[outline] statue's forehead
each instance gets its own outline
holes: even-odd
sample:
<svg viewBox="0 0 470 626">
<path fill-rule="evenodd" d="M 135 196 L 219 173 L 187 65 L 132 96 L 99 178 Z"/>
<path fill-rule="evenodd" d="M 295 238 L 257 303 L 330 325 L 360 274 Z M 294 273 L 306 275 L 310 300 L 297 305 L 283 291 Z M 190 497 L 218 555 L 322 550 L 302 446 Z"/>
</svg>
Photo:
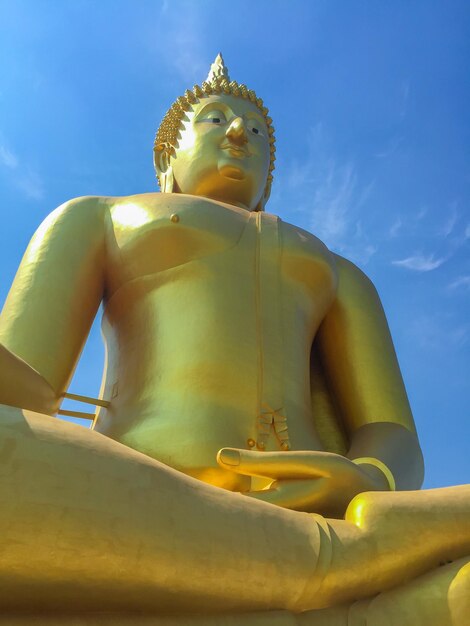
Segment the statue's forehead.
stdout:
<svg viewBox="0 0 470 626">
<path fill-rule="evenodd" d="M 191 106 L 195 116 L 203 109 L 212 104 L 215 106 L 219 105 L 222 108 L 228 108 L 236 115 L 241 115 L 252 114 L 258 116 L 265 124 L 263 114 L 255 104 L 246 99 L 228 94 L 216 94 L 201 98 L 196 104 Z"/>
</svg>

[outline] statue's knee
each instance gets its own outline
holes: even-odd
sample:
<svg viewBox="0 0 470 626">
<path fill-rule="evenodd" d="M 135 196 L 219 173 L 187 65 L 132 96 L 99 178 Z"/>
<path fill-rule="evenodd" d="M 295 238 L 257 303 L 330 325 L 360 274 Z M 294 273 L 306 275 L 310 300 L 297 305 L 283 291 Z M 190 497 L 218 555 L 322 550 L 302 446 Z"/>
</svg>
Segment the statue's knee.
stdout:
<svg viewBox="0 0 470 626">
<path fill-rule="evenodd" d="M 362 493 L 355 496 L 348 506 L 345 515 L 345 520 L 350 522 L 363 529 L 368 528 L 374 516 L 374 509 L 377 505 L 377 498 L 375 493 L 369 492 Z"/>
<path fill-rule="evenodd" d="M 454 568 L 458 570 L 450 585 L 447 597 L 449 609 L 452 619 L 452 624 L 465 624 L 470 614 L 470 557 L 457 561 Z"/>
</svg>

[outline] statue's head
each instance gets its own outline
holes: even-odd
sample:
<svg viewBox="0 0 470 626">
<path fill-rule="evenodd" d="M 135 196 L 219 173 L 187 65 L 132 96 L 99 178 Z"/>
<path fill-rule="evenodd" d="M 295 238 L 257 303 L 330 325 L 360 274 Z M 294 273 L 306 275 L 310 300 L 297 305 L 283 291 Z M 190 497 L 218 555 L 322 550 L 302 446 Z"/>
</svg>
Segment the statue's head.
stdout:
<svg viewBox="0 0 470 626">
<path fill-rule="evenodd" d="M 250 210 L 263 210 L 270 193 L 275 157 L 274 129 L 267 109 L 253 91 L 242 85 L 230 80 L 220 53 L 211 67 L 207 80 L 178 98 L 166 114 L 157 133 L 154 146 L 154 162 L 161 189 L 165 193 L 177 192 L 203 196 L 244 207 Z"/>
</svg>

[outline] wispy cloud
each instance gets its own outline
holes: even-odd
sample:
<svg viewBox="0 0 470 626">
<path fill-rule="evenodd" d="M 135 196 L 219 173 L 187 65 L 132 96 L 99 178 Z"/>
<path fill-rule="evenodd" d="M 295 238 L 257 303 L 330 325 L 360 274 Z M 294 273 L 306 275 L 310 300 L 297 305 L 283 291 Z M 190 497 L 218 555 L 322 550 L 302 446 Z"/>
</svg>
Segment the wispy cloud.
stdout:
<svg viewBox="0 0 470 626">
<path fill-rule="evenodd" d="M 383 159 L 388 158 L 394 154 L 398 149 L 400 145 L 403 141 L 403 136 L 392 137 L 387 146 L 380 152 L 375 155 L 378 159 L 379 158 Z"/>
<path fill-rule="evenodd" d="M 341 253 L 350 260 L 357 264 L 361 266 L 367 265 L 371 258 L 375 255 L 378 250 L 378 246 L 368 244 L 364 245 L 352 245 L 350 246 L 346 245 L 341 248 Z"/>
<path fill-rule="evenodd" d="M 456 327 L 451 330 L 450 334 L 451 342 L 456 346 L 460 347 L 465 345 L 468 341 L 470 334 L 469 330 L 470 330 L 468 325 L 463 324 Z"/>
<path fill-rule="evenodd" d="M 459 215 L 457 209 L 457 203 L 453 202 L 451 205 L 451 211 L 439 233 L 444 237 L 449 237 L 452 233 L 459 219 Z"/>
<path fill-rule="evenodd" d="M 353 164 L 349 163 L 340 166 L 331 158 L 326 164 L 326 175 L 322 183 L 317 186 L 314 195 L 311 222 L 320 238 L 333 244 L 337 244 L 341 242 L 348 228 L 349 221 L 348 210 L 350 211 L 357 180 Z"/>
<path fill-rule="evenodd" d="M 0 164 L 5 167 L 9 169 L 15 169 L 18 165 L 18 159 L 16 155 L 4 145 L 0 145 Z"/>
<path fill-rule="evenodd" d="M 38 200 L 44 197 L 44 185 L 41 177 L 35 172 L 29 169 L 28 168 L 25 172 L 15 177 L 14 182 L 15 186 L 23 192 L 26 197 L 33 199 Z"/>
<path fill-rule="evenodd" d="M 466 289 L 470 289 L 470 275 L 462 275 L 451 282 L 448 286 L 449 289 L 452 290 Z"/>
<path fill-rule="evenodd" d="M 426 272 L 434 270 L 441 266 L 447 259 L 446 257 L 436 258 L 433 254 L 429 255 L 418 254 L 399 260 L 392 261 L 392 264 L 401 267 L 403 267 L 410 270 L 422 272 Z"/>
<path fill-rule="evenodd" d="M 26 164 L 20 163 L 20 159 L 5 143 L 0 143 L 0 169 L 8 170 L 8 178 L 13 185 L 18 189 L 27 197 L 33 199 L 41 199 L 44 194 L 44 185 L 42 180 L 38 173 L 33 170 Z"/>
<path fill-rule="evenodd" d="M 401 229 L 401 228 L 403 224 L 402 220 L 400 217 L 396 218 L 389 230 L 389 236 L 392 238 L 396 237 Z"/>
<path fill-rule="evenodd" d="M 403 118 L 405 117 L 407 113 L 409 100 L 410 98 L 411 84 L 409 80 L 407 80 L 402 83 L 400 93 L 400 106 L 399 104 L 400 117 Z"/>
<path fill-rule="evenodd" d="M 412 337 L 414 343 L 427 350 L 437 350 L 441 351 L 444 347 L 449 348 L 450 346 L 457 349 L 464 347 L 468 343 L 470 336 L 470 325 L 462 322 L 453 317 L 439 313 L 427 315 L 421 315 L 410 324 L 408 331 Z"/>
<path fill-rule="evenodd" d="M 160 11 L 161 15 L 165 15 L 167 12 L 169 8 L 169 0 L 162 0 L 160 8 Z"/>
<path fill-rule="evenodd" d="M 165 0 L 160 10 L 160 35 L 158 43 L 159 55 L 163 57 L 165 66 L 173 69 L 186 85 L 192 85 L 195 81 L 199 84 L 207 75 L 210 63 L 213 61 L 207 51 L 207 43 L 210 39 L 210 29 L 214 23 L 207 19 L 207 13 L 201 10 L 199 3 L 179 2 L 179 10 L 175 10 L 170 3 Z M 217 52 L 212 50 L 214 57 Z"/>
<path fill-rule="evenodd" d="M 426 217 L 428 213 L 428 207 L 424 206 L 422 206 L 418 211 L 415 216 L 415 221 L 420 221 L 424 219 L 424 217 Z"/>
<path fill-rule="evenodd" d="M 290 205 L 294 197 L 295 210 L 303 215 L 307 222 L 307 227 L 333 250 L 361 264 L 365 265 L 377 250 L 376 246 L 372 246 L 358 216 L 359 208 L 366 203 L 372 191 L 374 183 L 360 184 L 356 166 L 352 159 L 342 161 L 335 157 L 329 148 L 325 128 L 319 123 L 310 130 L 307 143 L 307 158 L 300 163 L 293 161 L 287 173 L 287 185 L 290 196 Z"/>
</svg>

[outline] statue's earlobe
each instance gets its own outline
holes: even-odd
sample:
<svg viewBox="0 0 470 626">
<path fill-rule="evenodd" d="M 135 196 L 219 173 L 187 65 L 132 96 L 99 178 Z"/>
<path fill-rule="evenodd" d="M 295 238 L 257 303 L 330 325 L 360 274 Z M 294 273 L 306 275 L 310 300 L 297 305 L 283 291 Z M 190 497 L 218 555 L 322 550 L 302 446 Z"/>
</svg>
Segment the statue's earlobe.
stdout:
<svg viewBox="0 0 470 626">
<path fill-rule="evenodd" d="M 173 170 L 170 165 L 165 174 L 160 175 L 160 184 L 162 193 L 173 193 L 174 189 L 174 179 Z"/>
<path fill-rule="evenodd" d="M 265 206 L 270 196 L 270 190 L 271 190 L 270 186 L 265 189 L 261 198 L 255 208 L 254 211 L 259 212 L 264 212 L 265 208 Z"/>
<path fill-rule="evenodd" d="M 160 184 L 161 192 L 164 193 L 173 193 L 174 189 L 174 180 L 173 169 L 171 165 L 171 157 L 174 149 L 170 144 L 163 143 L 155 146 L 154 149 L 154 164 Z"/>
</svg>

